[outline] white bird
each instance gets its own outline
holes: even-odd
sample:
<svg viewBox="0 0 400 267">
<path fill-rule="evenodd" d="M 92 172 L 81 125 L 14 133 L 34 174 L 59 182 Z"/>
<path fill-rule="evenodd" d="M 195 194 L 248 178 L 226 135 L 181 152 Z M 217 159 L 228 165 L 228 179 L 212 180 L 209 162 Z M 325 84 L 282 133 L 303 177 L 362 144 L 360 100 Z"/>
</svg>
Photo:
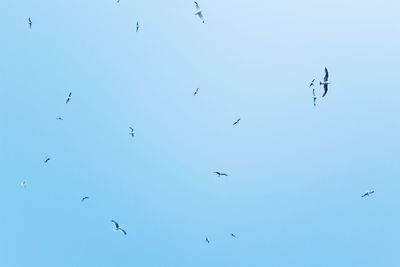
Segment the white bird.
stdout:
<svg viewBox="0 0 400 267">
<path fill-rule="evenodd" d="M 201 19 L 203 23 L 205 22 L 203 14 L 203 12 L 200 8 L 199 4 L 195 1 L 195 3 L 194 1 L 196 7 L 196 11 L 195 15 L 199 17 Z"/>
<path fill-rule="evenodd" d="M 115 231 L 119 231 L 123 233 L 125 235 L 127 234 L 125 230 L 121 228 L 117 222 L 113 220 L 111 221 L 115 226 L 114 232 Z"/>
<path fill-rule="evenodd" d="M 322 96 L 323 97 L 325 96 L 328 91 L 328 85 L 330 84 L 329 80 L 328 82 L 329 76 L 327 68 L 325 66 L 325 73 L 324 82 L 319 82 L 321 83 L 319 84 L 324 86 L 324 92 Z"/>
<path fill-rule="evenodd" d="M 26 188 L 27 186 L 27 182 L 25 180 L 21 182 L 21 187 Z"/>
</svg>

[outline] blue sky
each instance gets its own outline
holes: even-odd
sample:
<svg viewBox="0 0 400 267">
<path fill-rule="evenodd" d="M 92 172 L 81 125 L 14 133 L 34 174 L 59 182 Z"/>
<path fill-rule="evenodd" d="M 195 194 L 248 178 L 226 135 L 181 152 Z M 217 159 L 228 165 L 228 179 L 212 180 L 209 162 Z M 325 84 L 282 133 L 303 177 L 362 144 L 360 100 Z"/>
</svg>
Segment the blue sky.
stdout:
<svg viewBox="0 0 400 267">
<path fill-rule="evenodd" d="M 199 1 L 206 19 L 204 24 L 194 16 L 195 9 L 193 1 L 83 1 L 22 1 L 0 2 L 1 61 L 0 68 L 0 138 L 0 209 L 0 265 L 11 267 L 38 266 L 42 267 L 99 266 L 316 266 L 398 266 L 399 214 L 398 121 L 400 95 L 397 82 L 400 39 L 398 1 L 255 1 Z M 307 84 L 313 79 L 322 80 L 325 65 L 329 70 L 332 84 L 326 97 L 318 100 L 316 109 L 312 104 L 312 93 Z M 128 231 L 127 237 L 112 231 L 112 218 Z M 229 177 L 219 178 L 211 173 L 218 170 L 229 173 Z M 369 199 L 359 197 L 368 190 L 376 190 Z M 129 125 L 137 131 L 134 140 L 129 137 Z M 71 90 L 73 98 L 67 106 L 64 101 Z M 135 32 L 136 20 L 142 25 L 139 34 Z M 243 118 L 237 128 L 231 125 L 239 117 Z M 85 203 L 79 201 L 84 194 L 91 198 Z M 19 185 L 25 179 L 29 186 L 25 190 Z M 28 16 L 33 20 L 32 30 L 28 26 Z M 52 157 L 48 164 L 42 164 L 46 156 Z M 198 86 L 200 90 L 196 97 L 191 96 Z M 210 244 L 203 242 L 208 236 Z"/>
</svg>

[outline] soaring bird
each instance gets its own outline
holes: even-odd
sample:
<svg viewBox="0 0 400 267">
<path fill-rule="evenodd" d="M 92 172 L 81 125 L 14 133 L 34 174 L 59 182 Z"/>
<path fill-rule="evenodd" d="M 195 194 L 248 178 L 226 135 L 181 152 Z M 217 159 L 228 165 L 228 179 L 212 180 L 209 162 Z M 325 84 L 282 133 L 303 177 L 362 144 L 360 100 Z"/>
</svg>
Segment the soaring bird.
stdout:
<svg viewBox="0 0 400 267">
<path fill-rule="evenodd" d="M 133 138 L 135 134 L 135 132 L 133 128 L 131 127 L 129 127 L 130 131 L 130 133 L 129 133 L 132 137 Z"/>
<path fill-rule="evenodd" d="M 193 95 L 194 96 L 196 96 L 198 94 L 199 88 L 197 88 Z"/>
<path fill-rule="evenodd" d="M 233 124 L 233 126 L 238 125 L 236 124 L 240 124 L 239 123 L 241 119 L 242 118 L 238 118 Z"/>
<path fill-rule="evenodd" d="M 210 242 L 208 238 L 206 238 L 205 241 L 206 242 L 209 244 Z"/>
<path fill-rule="evenodd" d="M 28 19 L 30 30 L 32 26 L 32 22 L 30 16 Z"/>
<path fill-rule="evenodd" d="M 199 17 L 201 19 L 203 23 L 205 22 L 203 14 L 203 12 L 200 8 L 199 4 L 195 1 L 195 3 L 194 1 L 196 7 L 196 11 L 195 15 Z"/>
<path fill-rule="evenodd" d="M 325 73 L 324 82 L 319 82 L 321 83 L 319 84 L 324 86 L 324 92 L 322 96 L 323 97 L 327 94 L 328 90 L 328 85 L 331 83 L 327 80 L 329 79 L 329 74 L 327 69 L 325 66 Z"/>
<path fill-rule="evenodd" d="M 136 27 L 136 32 L 140 31 L 139 30 L 139 22 L 137 20 Z"/>
<path fill-rule="evenodd" d="M 72 92 L 70 92 L 66 101 L 66 103 L 67 105 L 70 101 L 72 96 Z"/>
<path fill-rule="evenodd" d="M 361 196 L 362 198 L 368 196 L 369 196 L 374 193 L 374 190 L 367 192 Z"/>
<path fill-rule="evenodd" d="M 309 86 L 310 87 L 314 86 L 314 83 L 315 79 L 313 79 Z"/>
<path fill-rule="evenodd" d="M 90 198 L 86 196 L 84 196 L 83 198 L 82 196 L 81 202 L 85 202 L 84 201 Z"/>
<path fill-rule="evenodd" d="M 56 120 L 58 120 L 62 121 L 64 119 L 61 117 L 57 117 Z"/>
<path fill-rule="evenodd" d="M 51 158 L 47 157 L 44 162 L 45 163 L 47 163 L 51 160 L 49 159 Z"/>
<path fill-rule="evenodd" d="M 228 176 L 228 174 L 219 172 L 218 171 L 214 171 L 216 172 L 212 172 L 218 175 L 219 177 L 222 176 Z"/>
<path fill-rule="evenodd" d="M 25 189 L 27 186 L 27 182 L 25 180 L 21 182 L 21 187 L 23 187 Z"/>
<path fill-rule="evenodd" d="M 230 235 L 234 238 L 236 238 L 236 235 L 232 233 Z"/>
<path fill-rule="evenodd" d="M 125 235 L 127 234 L 125 230 L 121 228 L 117 222 L 113 220 L 111 221 L 115 226 L 114 232 L 115 231 L 119 231 L 123 233 Z"/>
</svg>

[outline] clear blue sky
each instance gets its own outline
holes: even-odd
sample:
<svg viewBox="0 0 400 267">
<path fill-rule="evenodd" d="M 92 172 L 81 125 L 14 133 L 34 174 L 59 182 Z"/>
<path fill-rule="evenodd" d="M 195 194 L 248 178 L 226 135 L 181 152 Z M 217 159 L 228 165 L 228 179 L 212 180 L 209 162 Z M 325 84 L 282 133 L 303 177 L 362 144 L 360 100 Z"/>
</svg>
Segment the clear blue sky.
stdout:
<svg viewBox="0 0 400 267">
<path fill-rule="evenodd" d="M 398 242 L 400 238 L 399 191 L 399 133 L 400 95 L 398 81 L 400 54 L 399 1 L 329 1 L 311 0 L 255 1 L 199 1 L 206 19 L 204 25 L 195 15 L 194 2 L 187 0 L 157 1 L 69 0 L 17 1 L 5 0 L 0 2 L 0 112 L 0 219 L 0 267 L 33 267 L 140 266 L 144 267 L 297 266 L 312 267 L 399 266 Z M 332 84 L 326 97 L 318 100 L 316 109 L 312 104 L 312 93 L 307 84 L 313 79 L 322 80 L 325 65 L 329 70 Z M 117 220 L 128 232 L 127 237 L 112 231 L 111 219 Z M 217 178 L 212 171 L 228 172 L 229 177 Z M 134 140 L 129 137 L 129 125 L 137 131 Z M 368 190 L 376 190 L 370 198 L 359 197 Z M 71 90 L 73 98 L 67 106 L 64 101 Z M 236 128 L 231 125 L 239 116 L 243 119 Z M 136 20 L 142 25 L 139 34 L 135 32 Z M 25 179 L 29 186 L 25 190 L 19 185 Z M 82 204 L 80 198 L 85 195 L 91 198 Z M 52 158 L 48 164 L 42 163 L 47 155 Z M 198 86 L 200 90 L 196 97 L 191 96 Z M 28 25 L 28 17 L 32 18 L 32 30 Z M 207 236 L 211 244 L 203 242 Z"/>
</svg>

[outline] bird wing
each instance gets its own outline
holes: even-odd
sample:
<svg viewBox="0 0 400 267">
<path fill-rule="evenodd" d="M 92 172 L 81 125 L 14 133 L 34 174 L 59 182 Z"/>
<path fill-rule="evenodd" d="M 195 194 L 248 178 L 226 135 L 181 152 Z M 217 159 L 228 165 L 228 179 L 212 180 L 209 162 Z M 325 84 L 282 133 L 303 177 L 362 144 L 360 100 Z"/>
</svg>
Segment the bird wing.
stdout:
<svg viewBox="0 0 400 267">
<path fill-rule="evenodd" d="M 194 2 L 197 10 L 201 10 L 200 9 L 199 5 L 196 1 Z"/>
<path fill-rule="evenodd" d="M 116 221 L 112 220 L 111 222 L 114 224 L 116 229 L 119 229 L 119 225 Z"/>
<path fill-rule="evenodd" d="M 324 81 L 327 82 L 328 81 L 329 75 L 327 68 L 325 66 L 325 74 Z"/>
<path fill-rule="evenodd" d="M 121 228 L 118 228 L 119 232 L 120 230 L 125 236 L 127 234 L 125 230 Z"/>
<path fill-rule="evenodd" d="M 72 96 L 72 92 L 70 92 L 69 95 L 70 98 Z"/>
<path fill-rule="evenodd" d="M 328 84 L 324 84 L 324 92 L 322 96 L 323 97 L 327 94 L 328 90 Z"/>
<path fill-rule="evenodd" d="M 135 130 L 131 127 L 128 128 L 133 132 Z"/>
<path fill-rule="evenodd" d="M 204 17 L 202 12 L 200 11 L 196 13 L 203 22 L 204 22 Z"/>
</svg>

